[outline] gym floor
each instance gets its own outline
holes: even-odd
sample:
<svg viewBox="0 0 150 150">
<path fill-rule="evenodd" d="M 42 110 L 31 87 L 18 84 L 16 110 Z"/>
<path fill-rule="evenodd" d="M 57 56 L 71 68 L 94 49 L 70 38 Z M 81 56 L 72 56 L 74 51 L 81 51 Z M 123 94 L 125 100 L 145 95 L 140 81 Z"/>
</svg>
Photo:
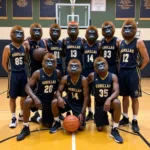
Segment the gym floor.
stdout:
<svg viewBox="0 0 150 150">
<path fill-rule="evenodd" d="M 39 125 L 34 123 L 30 123 L 30 130 L 32 131 L 30 135 L 20 142 L 16 141 L 16 135 L 19 134 L 22 128 L 22 122 L 18 122 L 16 129 L 10 129 L 9 126 L 11 115 L 9 108 L 9 99 L 6 98 L 7 82 L 7 78 L 0 78 L 0 84 L 1 82 L 0 89 L 0 150 L 4 149 L 7 150 L 29 150 L 48 149 L 55 150 L 59 149 L 64 150 L 95 150 L 99 149 L 110 150 L 108 149 L 115 150 L 128 150 L 126 149 L 142 150 L 140 149 L 148 150 L 150 146 L 150 108 L 150 85 L 149 87 L 150 79 L 148 78 L 142 78 L 142 85 L 143 97 L 139 99 L 140 103 L 140 109 L 138 119 L 139 120 L 140 132 L 138 135 L 133 133 L 130 126 L 122 127 L 119 128 L 119 131 L 124 140 L 123 144 L 116 143 L 113 139 L 109 137 L 111 127 L 112 126 L 107 126 L 103 132 L 97 132 L 95 125 L 92 120 L 88 122 L 85 131 L 81 132 L 77 132 L 72 134 L 68 133 L 62 128 L 58 132 L 54 134 L 50 134 L 48 129 L 44 128 Z M 130 113 L 129 111 L 130 122 L 132 118 L 131 103 L 130 104 Z M 17 101 L 17 116 L 19 113 L 19 98 Z M 109 124 L 111 125 L 111 120 Z M 121 96 L 120 99 L 121 101 Z"/>
</svg>

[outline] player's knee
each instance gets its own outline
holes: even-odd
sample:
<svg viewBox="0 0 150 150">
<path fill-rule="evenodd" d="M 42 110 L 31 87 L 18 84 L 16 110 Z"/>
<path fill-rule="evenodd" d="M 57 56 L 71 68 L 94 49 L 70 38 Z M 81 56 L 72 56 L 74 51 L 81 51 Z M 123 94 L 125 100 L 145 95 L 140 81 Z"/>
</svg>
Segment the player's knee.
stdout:
<svg viewBox="0 0 150 150">
<path fill-rule="evenodd" d="M 57 99 L 54 99 L 52 102 L 52 108 L 54 108 L 58 106 L 58 102 Z"/>
<path fill-rule="evenodd" d="M 121 103 L 120 103 L 119 99 L 115 99 L 114 101 L 113 99 L 113 106 L 116 108 L 120 108 L 121 107 Z"/>
<path fill-rule="evenodd" d="M 137 103 L 138 102 L 138 98 L 130 98 L 132 99 L 132 103 Z"/>
<path fill-rule="evenodd" d="M 24 105 L 29 107 L 33 104 L 33 100 L 31 98 L 27 98 L 24 103 Z"/>
<path fill-rule="evenodd" d="M 97 131 L 101 132 L 103 129 L 103 127 L 97 127 Z"/>
</svg>

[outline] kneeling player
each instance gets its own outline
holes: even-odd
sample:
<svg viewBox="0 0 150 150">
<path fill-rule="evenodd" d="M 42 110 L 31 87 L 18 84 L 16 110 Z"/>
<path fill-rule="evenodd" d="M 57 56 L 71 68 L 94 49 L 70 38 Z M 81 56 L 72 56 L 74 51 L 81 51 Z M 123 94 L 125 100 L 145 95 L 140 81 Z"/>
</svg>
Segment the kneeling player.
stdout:
<svg viewBox="0 0 150 150">
<path fill-rule="evenodd" d="M 55 121 L 56 121 L 52 128 L 50 129 L 50 133 L 55 133 L 61 126 L 61 124 L 58 115 L 59 115 L 59 111 L 63 113 L 68 111 L 71 110 L 75 116 L 79 117 L 80 123 L 81 123 L 79 128 L 82 132 L 84 130 L 85 124 L 85 113 L 89 95 L 88 87 L 88 83 L 85 77 L 81 75 L 82 69 L 80 61 L 76 59 L 72 59 L 69 63 L 67 68 L 68 74 L 62 78 L 61 82 L 56 93 L 57 100 L 54 100 L 52 103 L 52 110 L 54 117 Z M 64 87 L 66 88 L 67 96 L 64 98 L 61 97 L 61 95 L 64 89 Z"/>
<path fill-rule="evenodd" d="M 94 89 L 95 105 L 95 113 L 94 117 L 97 128 L 98 131 L 102 131 L 102 130 L 105 125 L 109 125 L 108 117 L 107 115 L 107 111 L 108 111 L 112 114 L 113 118 L 113 127 L 111 131 L 110 136 L 115 139 L 115 141 L 119 143 L 123 143 L 123 139 L 122 138 L 119 134 L 118 130 L 117 130 L 119 123 L 121 112 L 121 106 L 120 102 L 117 98 L 119 94 L 119 89 L 118 80 L 116 75 L 109 72 L 108 71 L 108 64 L 106 60 L 102 57 L 97 57 L 94 62 L 94 67 L 95 73 L 91 73 L 88 77 L 89 83 L 93 82 Z"/>
<path fill-rule="evenodd" d="M 24 107 L 23 125 L 24 125 L 23 129 L 19 135 L 17 136 L 17 140 L 19 141 L 24 139 L 26 136 L 30 134 L 28 119 L 29 120 L 30 113 L 30 109 L 32 110 L 37 108 L 38 109 L 42 109 L 42 116 L 41 120 L 43 125 L 47 127 L 51 127 L 53 122 L 53 115 L 51 109 L 51 103 L 54 98 L 54 94 L 57 89 L 58 83 L 58 79 L 60 79 L 60 72 L 54 68 L 57 66 L 56 59 L 53 54 L 48 53 L 44 56 L 43 63 L 42 61 L 43 68 L 40 69 L 35 72 L 34 72 L 27 85 L 26 86 L 26 91 L 30 97 L 27 98 L 25 102 Z M 34 86 L 35 86 L 36 83 L 38 86 L 37 94 L 34 94 L 31 88 Z M 41 118 L 37 118 L 38 121 Z"/>
</svg>

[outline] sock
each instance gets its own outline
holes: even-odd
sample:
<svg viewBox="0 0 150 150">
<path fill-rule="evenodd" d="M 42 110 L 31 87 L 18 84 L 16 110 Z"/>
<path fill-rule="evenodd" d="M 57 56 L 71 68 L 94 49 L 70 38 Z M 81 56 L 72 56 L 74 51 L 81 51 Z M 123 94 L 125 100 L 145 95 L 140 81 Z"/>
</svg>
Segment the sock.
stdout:
<svg viewBox="0 0 150 150">
<path fill-rule="evenodd" d="M 41 117 L 38 117 L 37 120 L 37 122 L 41 123 L 40 122 Z"/>
<path fill-rule="evenodd" d="M 128 113 L 123 113 L 123 117 L 124 115 L 127 119 L 128 117 Z"/>
<path fill-rule="evenodd" d="M 12 113 L 12 118 L 15 117 L 16 119 L 16 113 Z"/>
<path fill-rule="evenodd" d="M 20 110 L 20 114 L 22 117 L 23 113 L 23 110 Z"/>
<path fill-rule="evenodd" d="M 54 120 L 58 122 L 60 121 L 59 117 L 54 117 Z"/>
<path fill-rule="evenodd" d="M 28 123 L 23 122 L 23 125 L 27 127 L 29 127 L 29 123 L 27 122 Z"/>
<path fill-rule="evenodd" d="M 88 107 L 88 111 L 91 112 L 92 112 L 92 111 L 91 107 Z"/>
<path fill-rule="evenodd" d="M 120 123 L 117 123 L 113 122 L 113 129 L 116 128 L 118 128 L 119 124 Z"/>
<path fill-rule="evenodd" d="M 133 115 L 133 120 L 137 120 L 137 115 Z"/>
</svg>

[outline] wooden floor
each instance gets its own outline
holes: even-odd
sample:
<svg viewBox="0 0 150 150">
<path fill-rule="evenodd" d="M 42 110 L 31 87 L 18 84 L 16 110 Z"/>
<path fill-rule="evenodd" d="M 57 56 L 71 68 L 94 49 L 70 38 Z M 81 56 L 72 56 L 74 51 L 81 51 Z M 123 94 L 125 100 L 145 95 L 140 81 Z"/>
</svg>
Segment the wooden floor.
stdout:
<svg viewBox="0 0 150 150">
<path fill-rule="evenodd" d="M 100 133 L 96 131 L 95 125 L 92 121 L 88 122 L 85 131 L 72 134 L 66 133 L 63 128 L 54 134 L 50 134 L 48 129 L 44 130 L 38 124 L 30 123 L 30 130 L 36 132 L 32 132 L 30 136 L 28 136 L 25 140 L 18 142 L 16 140 L 16 136 L 20 131 L 22 127 L 22 123 L 18 123 L 17 127 L 14 129 L 10 129 L 8 126 L 10 122 L 11 116 L 9 109 L 9 99 L 6 98 L 6 92 L 0 95 L 0 150 L 39 150 L 43 149 L 60 150 L 96 150 L 100 149 L 109 150 L 128 150 L 126 149 L 133 150 L 141 150 L 141 149 L 145 150 L 149 149 L 148 144 L 141 138 L 143 137 L 150 143 L 150 94 L 150 83 L 150 79 L 142 79 L 142 86 L 143 96 L 140 100 L 140 110 L 138 118 L 139 122 L 141 136 L 133 134 L 130 127 L 124 127 L 120 128 L 120 133 L 124 140 L 124 144 L 117 144 L 113 139 L 109 137 L 110 130 L 110 126 L 106 127 L 104 131 Z M 7 88 L 7 78 L 0 78 L 0 93 L 4 92 Z M 19 98 L 17 104 L 17 116 L 19 112 Z M 132 118 L 131 107 L 130 108 L 130 122 Z M 7 140 L 4 139 L 14 136 L 14 137 Z"/>
</svg>

